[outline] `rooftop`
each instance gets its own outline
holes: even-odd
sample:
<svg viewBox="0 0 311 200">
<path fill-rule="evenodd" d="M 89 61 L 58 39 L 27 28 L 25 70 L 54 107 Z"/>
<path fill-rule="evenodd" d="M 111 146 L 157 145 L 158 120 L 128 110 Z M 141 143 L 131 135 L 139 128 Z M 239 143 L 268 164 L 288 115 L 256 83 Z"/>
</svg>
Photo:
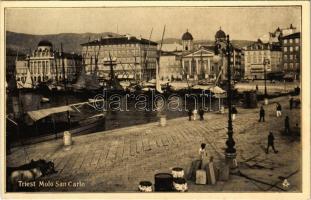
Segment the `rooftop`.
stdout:
<svg viewBox="0 0 311 200">
<path fill-rule="evenodd" d="M 288 35 L 285 36 L 281 38 L 283 39 L 289 39 L 300 38 L 301 37 L 300 34 L 302 33 L 299 32 L 298 32 Z"/>
<path fill-rule="evenodd" d="M 102 38 L 98 40 L 93 40 L 93 41 L 81 44 L 83 46 L 94 46 L 103 45 L 120 44 L 144 44 L 157 45 L 157 43 L 143 38 L 139 38 L 139 39 L 133 36 L 123 36 L 119 37 L 110 37 Z"/>
</svg>

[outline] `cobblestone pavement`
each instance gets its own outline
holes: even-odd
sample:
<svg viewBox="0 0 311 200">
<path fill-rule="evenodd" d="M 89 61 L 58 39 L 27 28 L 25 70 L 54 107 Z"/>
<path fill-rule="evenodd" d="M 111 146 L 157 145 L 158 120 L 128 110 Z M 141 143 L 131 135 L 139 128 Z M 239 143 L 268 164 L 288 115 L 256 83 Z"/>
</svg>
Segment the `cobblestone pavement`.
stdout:
<svg viewBox="0 0 311 200">
<path fill-rule="evenodd" d="M 216 164 L 223 163 L 225 144 L 227 137 L 227 115 L 207 113 L 204 121 L 189 121 L 185 118 L 180 118 L 167 121 L 167 127 L 160 127 L 157 123 L 153 123 L 86 135 L 72 138 L 74 142 L 71 150 L 65 151 L 62 145 L 62 140 L 57 140 L 26 146 L 25 149 L 29 155 L 29 159 L 43 159 L 52 160 L 56 166 L 57 173 L 47 177 L 42 177 L 41 180 L 54 182 L 54 187 L 38 187 L 38 191 L 59 191 L 112 192 L 136 192 L 139 181 L 148 180 L 154 183 L 154 175 L 159 172 L 170 172 L 173 167 L 182 167 L 187 172 L 192 161 L 198 157 L 198 150 L 202 142 L 207 143 L 208 155 L 214 156 Z M 288 97 L 282 97 L 270 100 L 270 104 L 266 107 L 266 122 L 258 122 L 258 109 L 239 109 L 237 117 L 233 124 L 234 128 L 234 138 L 236 142 L 237 156 L 240 171 L 255 179 L 278 186 L 274 187 L 235 175 L 231 175 L 229 181 L 223 182 L 218 181 L 216 185 L 196 185 L 192 182 L 188 181 L 189 192 L 246 191 L 281 191 L 281 189 L 292 191 L 301 191 L 301 146 L 300 139 L 282 135 L 285 115 L 289 115 L 292 125 L 300 122 L 300 109 L 288 110 Z M 7 166 L 17 166 L 25 163 L 25 150 L 19 147 L 12 150 L 12 154 L 7 157 Z M 274 131 L 275 141 L 275 146 L 279 151 L 278 155 L 271 152 L 267 155 L 264 150 L 267 144 L 267 137 L 269 130 Z M 56 181 L 67 182 L 65 181 L 83 182 L 82 187 L 55 187 Z M 276 118 L 274 101 L 281 102 L 284 111 L 281 118 Z M 287 188 L 282 187 L 282 177 L 286 177 L 296 170 L 300 171 L 287 179 L 291 185 Z M 251 161 L 247 159 L 255 156 Z"/>
</svg>

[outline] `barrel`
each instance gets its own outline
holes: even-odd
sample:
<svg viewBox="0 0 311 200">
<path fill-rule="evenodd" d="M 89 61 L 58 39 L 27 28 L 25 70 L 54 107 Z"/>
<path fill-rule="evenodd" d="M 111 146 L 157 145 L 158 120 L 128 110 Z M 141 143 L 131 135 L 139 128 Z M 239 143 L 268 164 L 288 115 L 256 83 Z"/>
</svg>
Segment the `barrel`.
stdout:
<svg viewBox="0 0 311 200">
<path fill-rule="evenodd" d="M 64 146 L 70 146 L 72 143 L 72 137 L 70 132 L 69 131 L 65 131 L 63 136 Z"/>
<path fill-rule="evenodd" d="M 185 178 L 174 178 L 173 181 L 173 186 L 175 191 L 180 192 L 184 192 L 188 191 L 188 188 L 187 183 Z"/>
<path fill-rule="evenodd" d="M 138 190 L 141 192 L 152 192 L 152 183 L 149 181 L 142 181 L 139 183 Z"/>
<path fill-rule="evenodd" d="M 166 127 L 166 116 L 164 115 L 160 115 L 160 126 L 164 127 L 165 125 Z"/>
<path fill-rule="evenodd" d="M 172 174 L 173 178 L 183 178 L 184 176 L 184 172 L 183 168 L 177 167 L 176 167 L 172 169 Z"/>
<path fill-rule="evenodd" d="M 166 173 L 157 173 L 159 174 L 155 174 L 155 191 L 167 192 L 172 191 L 173 187 L 173 178 L 172 174 Z"/>
</svg>

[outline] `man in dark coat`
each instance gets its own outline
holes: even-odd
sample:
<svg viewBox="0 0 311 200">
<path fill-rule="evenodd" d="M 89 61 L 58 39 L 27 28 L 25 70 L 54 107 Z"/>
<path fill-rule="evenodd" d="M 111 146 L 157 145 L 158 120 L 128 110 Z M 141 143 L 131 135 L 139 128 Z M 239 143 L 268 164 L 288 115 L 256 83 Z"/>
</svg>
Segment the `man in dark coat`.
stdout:
<svg viewBox="0 0 311 200">
<path fill-rule="evenodd" d="M 267 155 L 269 152 L 269 147 L 271 146 L 274 152 L 274 153 L 278 153 L 279 152 L 275 149 L 274 144 L 274 139 L 275 139 L 272 132 L 269 132 L 268 139 L 268 143 L 266 151 Z"/>
<path fill-rule="evenodd" d="M 199 109 L 199 114 L 201 122 L 203 119 L 204 121 L 204 111 L 201 107 L 201 109 Z"/>
<path fill-rule="evenodd" d="M 289 101 L 290 109 L 290 111 L 293 107 L 293 105 L 294 101 L 292 97 L 291 97 Z"/>
<path fill-rule="evenodd" d="M 264 123 L 265 121 L 265 111 L 263 107 L 264 106 L 261 106 L 260 111 L 260 118 L 258 122 L 261 122 L 262 118 Z"/>
<path fill-rule="evenodd" d="M 290 125 L 289 118 L 290 117 L 286 116 L 284 126 L 285 124 L 285 134 L 289 134 L 288 135 L 290 134 Z"/>
<path fill-rule="evenodd" d="M 192 109 L 189 109 L 188 113 L 189 121 L 191 121 L 192 113 L 193 115 Z"/>
</svg>

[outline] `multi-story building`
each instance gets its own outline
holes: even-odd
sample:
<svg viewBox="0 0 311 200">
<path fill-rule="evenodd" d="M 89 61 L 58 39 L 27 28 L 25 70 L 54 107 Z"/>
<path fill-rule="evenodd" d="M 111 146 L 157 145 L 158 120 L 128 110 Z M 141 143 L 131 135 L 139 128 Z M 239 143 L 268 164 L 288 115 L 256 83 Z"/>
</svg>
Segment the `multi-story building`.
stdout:
<svg viewBox="0 0 311 200">
<path fill-rule="evenodd" d="M 104 78 L 109 76 L 110 72 L 110 66 L 104 65 L 104 60 L 111 59 L 116 60 L 116 66 L 114 66 L 114 72 L 117 77 L 131 78 L 149 80 L 155 78 L 156 74 L 156 64 L 158 56 L 157 51 L 157 43 L 146 39 L 138 38 L 128 35 L 116 37 L 110 37 L 110 36 L 82 44 L 82 54 L 84 58 L 85 62 L 85 69 L 87 74 L 93 73 L 97 67 L 97 72 L 99 76 Z M 95 61 L 97 59 L 97 66 Z"/>
<path fill-rule="evenodd" d="M 37 49 L 33 51 L 31 55 L 27 55 L 26 60 L 16 60 L 16 80 L 26 81 L 27 70 L 30 70 L 31 77 L 34 83 L 38 83 L 54 79 L 55 80 L 61 80 L 66 79 L 73 80 L 76 76 L 80 69 L 82 60 L 80 56 L 76 54 L 72 53 L 64 53 L 61 57 L 61 53 L 53 50 L 53 45 L 49 41 L 43 40 L 38 43 Z M 64 69 L 62 68 L 62 56 L 64 62 Z"/>
<path fill-rule="evenodd" d="M 159 74 L 159 78 L 163 80 L 167 80 L 174 81 L 172 80 L 182 79 L 182 75 L 183 73 L 181 61 L 182 56 L 182 52 L 180 51 L 176 51 L 174 52 L 161 52 L 160 61 L 160 67 Z"/>
<path fill-rule="evenodd" d="M 282 67 L 282 52 L 280 44 L 276 43 L 271 44 L 269 43 L 264 43 L 259 39 L 258 41 L 248 46 L 244 49 L 244 55 L 245 71 L 244 78 L 249 79 L 263 79 L 264 77 L 264 67 L 266 67 L 266 71 L 267 73 L 272 72 L 277 72 L 281 71 Z M 265 66 L 264 63 L 264 59 L 270 60 L 269 61 Z"/>
<path fill-rule="evenodd" d="M 300 47 L 301 49 L 300 32 L 298 32 L 282 37 L 281 39 L 282 43 L 283 61 L 283 71 L 286 73 L 291 73 L 297 78 L 295 79 L 299 79 L 300 73 L 300 66 L 301 60 L 300 62 L 301 57 L 300 52 L 301 52 Z"/>
</svg>

